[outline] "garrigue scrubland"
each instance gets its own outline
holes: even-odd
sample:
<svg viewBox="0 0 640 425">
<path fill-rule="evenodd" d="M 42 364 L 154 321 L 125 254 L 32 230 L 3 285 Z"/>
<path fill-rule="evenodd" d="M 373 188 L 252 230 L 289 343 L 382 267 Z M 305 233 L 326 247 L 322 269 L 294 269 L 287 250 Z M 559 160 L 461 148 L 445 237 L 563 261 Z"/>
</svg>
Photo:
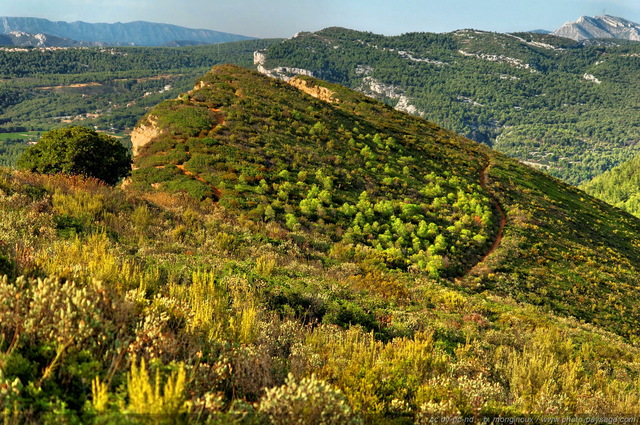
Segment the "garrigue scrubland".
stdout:
<svg viewBox="0 0 640 425">
<path fill-rule="evenodd" d="M 293 86 L 229 64 L 212 69 L 191 91 L 151 109 L 138 126 L 154 126 L 156 136 L 137 145 L 132 178 L 115 187 L 87 178 L 1 170 L 0 175 L 0 336 L 0 405 L 8 421 L 115 423 L 179 420 L 216 423 L 428 423 L 431 417 L 614 415 L 640 413 L 638 326 L 640 220 L 576 189 L 479 144 L 345 88 L 302 76 Z M 305 93 L 324 93 L 321 100 Z"/>
</svg>

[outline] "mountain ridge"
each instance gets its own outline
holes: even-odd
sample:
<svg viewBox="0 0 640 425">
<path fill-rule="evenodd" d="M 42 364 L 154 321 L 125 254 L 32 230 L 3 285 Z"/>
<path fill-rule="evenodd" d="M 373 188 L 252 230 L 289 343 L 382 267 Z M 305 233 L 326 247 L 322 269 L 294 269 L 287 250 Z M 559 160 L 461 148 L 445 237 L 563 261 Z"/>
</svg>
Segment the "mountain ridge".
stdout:
<svg viewBox="0 0 640 425">
<path fill-rule="evenodd" d="M 405 111 L 424 117 L 458 133 L 489 145 L 520 160 L 525 161 L 573 184 L 578 184 L 625 160 L 635 151 L 640 134 L 634 124 L 635 117 L 625 105 L 635 105 L 636 99 L 629 88 L 639 84 L 635 61 L 640 49 L 638 43 L 598 39 L 581 42 L 548 34 L 526 33 L 503 34 L 472 30 L 461 30 L 446 34 L 414 33 L 391 37 L 341 28 L 328 28 L 312 33 L 303 33 L 256 53 L 254 59 L 256 68 L 267 74 L 286 79 L 298 74 L 311 75 L 355 89 Z M 600 125 L 604 120 L 613 124 L 607 127 Z"/>
<path fill-rule="evenodd" d="M 19 31 L 31 34 L 44 34 L 73 40 L 79 42 L 100 43 L 110 45 L 159 46 L 174 42 L 194 42 L 211 44 L 252 39 L 252 37 L 203 29 L 192 29 L 170 24 L 165 24 L 142 21 L 136 21 L 125 23 L 89 23 L 81 21 L 70 22 L 60 21 L 51 21 L 46 19 L 29 17 L 0 17 L 0 33 L 8 33 L 14 31 Z"/>
</svg>

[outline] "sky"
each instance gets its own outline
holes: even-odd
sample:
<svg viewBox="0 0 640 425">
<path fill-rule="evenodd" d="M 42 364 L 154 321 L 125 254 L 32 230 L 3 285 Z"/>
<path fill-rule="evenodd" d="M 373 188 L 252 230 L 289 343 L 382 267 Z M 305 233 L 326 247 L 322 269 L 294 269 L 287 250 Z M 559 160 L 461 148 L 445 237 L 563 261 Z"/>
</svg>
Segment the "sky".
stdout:
<svg viewBox="0 0 640 425">
<path fill-rule="evenodd" d="M 396 35 L 409 32 L 447 32 L 465 28 L 502 32 L 527 31 L 537 29 L 555 30 L 566 22 L 577 20 L 581 15 L 598 16 L 604 13 L 640 23 L 640 1 L 636 0 L 373 0 L 18 0 L 0 0 L 0 16 L 45 18 L 54 21 L 82 21 L 96 23 L 130 22 L 139 20 L 178 25 L 191 28 L 208 29 L 262 38 L 289 37 L 300 31 L 315 31 L 332 26 L 338 26 L 388 35 Z"/>
</svg>

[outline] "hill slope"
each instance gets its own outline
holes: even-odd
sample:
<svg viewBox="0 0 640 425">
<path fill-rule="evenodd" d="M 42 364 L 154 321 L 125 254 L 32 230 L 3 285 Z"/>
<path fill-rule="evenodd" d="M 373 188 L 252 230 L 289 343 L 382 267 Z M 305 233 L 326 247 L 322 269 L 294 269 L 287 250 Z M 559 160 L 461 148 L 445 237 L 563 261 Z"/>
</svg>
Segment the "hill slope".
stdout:
<svg viewBox="0 0 640 425">
<path fill-rule="evenodd" d="M 0 78 L 3 82 L 0 88 L 0 165 L 12 167 L 21 151 L 27 147 L 29 139 L 38 137 L 39 132 L 71 124 L 91 127 L 127 138 L 131 130 L 148 109 L 165 99 L 174 98 L 191 88 L 195 79 L 201 76 L 215 64 L 230 63 L 252 66 L 253 52 L 278 40 L 248 40 L 214 45 L 175 48 L 145 47 L 84 48 L 78 49 L 0 49 Z"/>
<path fill-rule="evenodd" d="M 167 415 L 169 419 L 224 423 L 294 423 L 331 415 L 340 423 L 376 422 L 427 423 L 435 417 L 496 417 L 640 414 L 640 350 L 636 347 L 640 221 L 558 181 L 476 143 L 342 87 L 305 77 L 287 84 L 229 64 L 212 70 L 190 91 L 149 111 L 136 130 L 136 168 L 131 181 L 116 189 L 81 177 L 43 176 L 0 169 L 0 272 L 8 275 L 0 280 L 0 406 L 26 422 L 116 423 Z"/>
<path fill-rule="evenodd" d="M 343 88 L 300 76 L 294 80 L 295 85 L 328 101 L 315 100 L 292 86 L 233 67 L 214 68 L 194 89 L 177 100 L 163 102 L 145 117 L 133 138 L 135 157 L 133 181 L 138 188 L 185 191 L 200 199 L 208 197 L 253 219 L 276 220 L 294 230 L 301 228 L 329 238 L 327 246 L 364 245 L 374 249 L 372 254 L 389 267 L 424 269 L 433 276 L 455 278 L 474 289 L 489 289 L 604 325 L 629 336 L 640 316 L 630 310 L 640 281 L 634 272 L 640 255 L 637 247 L 640 222 L 585 194 L 477 144 Z M 498 250 L 476 266 L 498 236 L 498 223 L 506 215 L 504 236 Z M 615 293 L 602 303 L 602 291 Z M 614 286 L 605 290 L 602 279 Z"/>
<path fill-rule="evenodd" d="M 182 42 L 189 41 L 210 44 L 246 40 L 252 37 L 201 29 L 193 29 L 167 24 L 163 24 L 140 21 L 125 23 L 88 23 L 80 21 L 70 23 L 61 21 L 53 22 L 46 19 L 26 17 L 0 17 L 0 33 L 8 33 L 16 31 L 32 34 L 45 34 L 73 40 L 80 42 L 91 42 L 109 45 L 159 46 L 174 42 Z"/>
<path fill-rule="evenodd" d="M 630 213 L 636 216 L 640 216 L 640 176 L 638 172 L 640 165 L 640 157 L 635 157 L 630 160 L 600 175 L 580 187 L 586 192 Z"/>
<path fill-rule="evenodd" d="M 586 45 L 564 38 L 532 33 L 502 34 L 471 30 L 463 30 L 445 34 L 414 33 L 390 37 L 338 28 L 329 28 L 315 33 L 304 33 L 256 54 L 256 66 L 264 72 L 283 77 L 303 73 L 344 85 L 377 98 L 397 108 L 428 119 L 442 126 L 537 167 L 572 184 L 578 184 L 622 162 L 637 151 L 637 142 L 640 138 L 634 109 L 638 102 L 634 87 L 640 87 L 637 71 L 640 44 L 618 41 L 603 45 Z"/>
</svg>

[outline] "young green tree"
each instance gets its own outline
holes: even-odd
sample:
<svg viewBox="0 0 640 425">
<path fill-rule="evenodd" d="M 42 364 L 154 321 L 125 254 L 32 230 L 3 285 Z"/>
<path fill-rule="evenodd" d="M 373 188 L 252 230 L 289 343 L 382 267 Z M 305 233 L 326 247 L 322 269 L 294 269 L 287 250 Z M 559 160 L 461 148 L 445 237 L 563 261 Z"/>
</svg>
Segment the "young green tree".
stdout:
<svg viewBox="0 0 640 425">
<path fill-rule="evenodd" d="M 37 144 L 30 147 L 22 154 L 17 163 L 18 168 L 45 174 L 62 173 L 95 177 L 113 186 L 121 178 L 130 174 L 131 166 L 131 158 L 125 147 L 116 139 L 103 133 L 99 133 L 86 127 L 76 126 L 72 126 L 49 131 L 43 134 Z"/>
</svg>

